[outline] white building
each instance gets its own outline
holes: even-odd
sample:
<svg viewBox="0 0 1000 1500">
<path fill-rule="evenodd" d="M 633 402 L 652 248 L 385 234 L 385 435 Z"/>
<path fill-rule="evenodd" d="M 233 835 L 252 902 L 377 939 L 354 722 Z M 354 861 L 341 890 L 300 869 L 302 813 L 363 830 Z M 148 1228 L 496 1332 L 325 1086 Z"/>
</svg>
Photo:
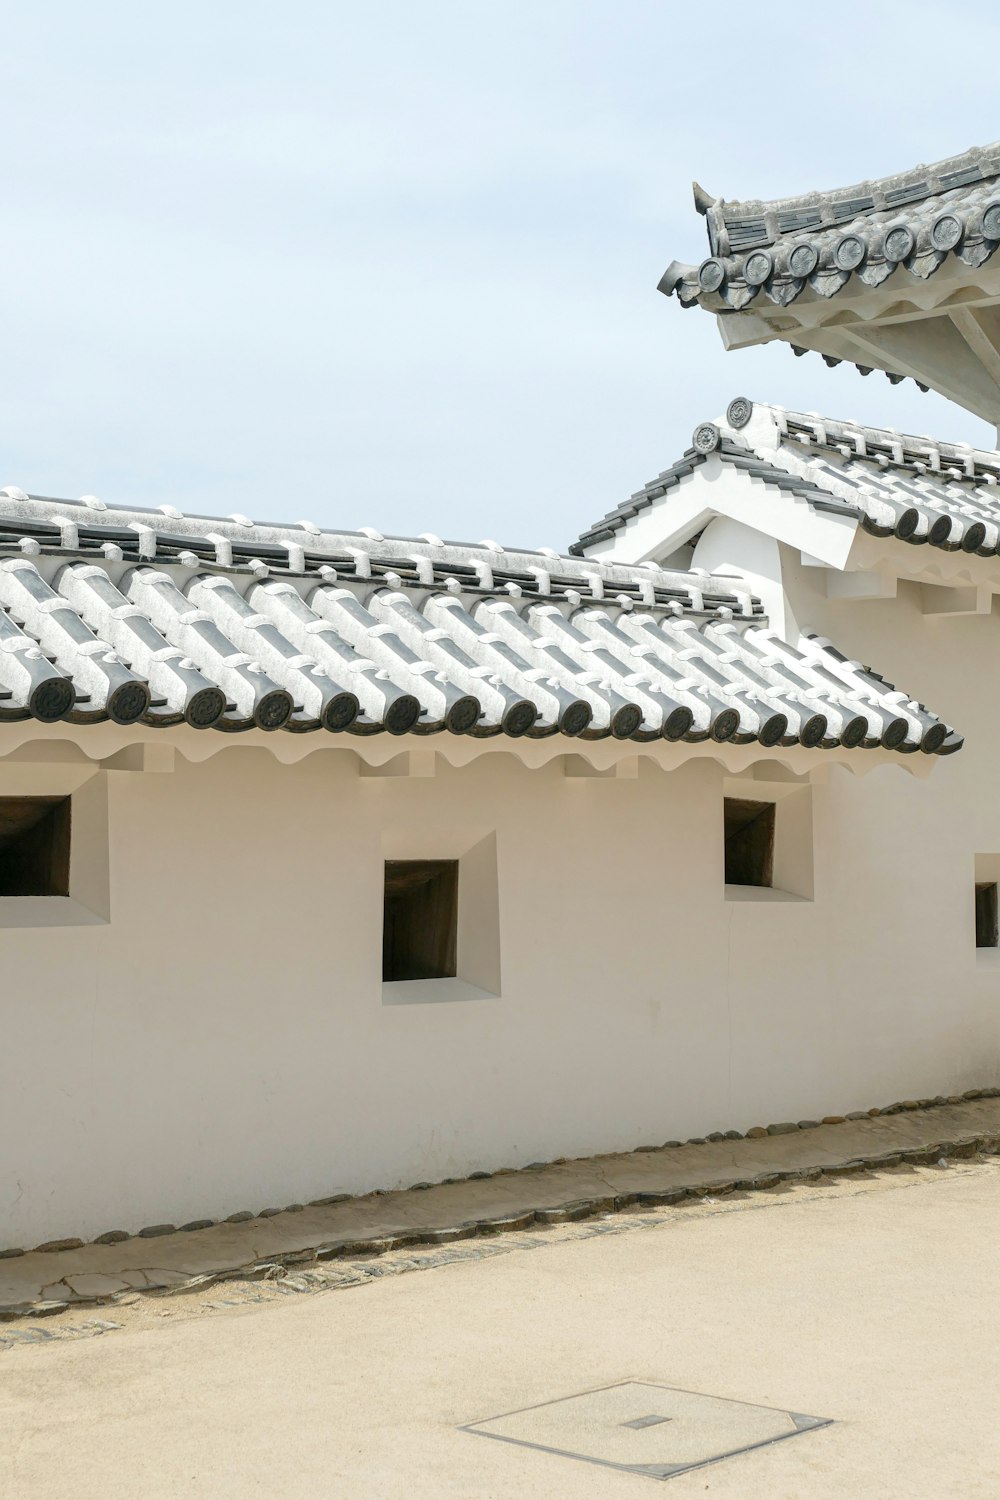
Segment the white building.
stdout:
<svg viewBox="0 0 1000 1500">
<path fill-rule="evenodd" d="M 1000 714 L 988 687 L 1000 588 L 1000 456 L 736 401 L 723 420 L 699 425 L 691 452 L 580 539 L 572 557 L 453 543 L 134 510 L 0 493 L 0 917 L 7 1061 L 1 1105 L 0 1248 L 253 1213 L 315 1199 L 957 1092 L 1000 1082 L 1000 950 L 996 946 L 1000 827 L 989 776 Z"/>
</svg>

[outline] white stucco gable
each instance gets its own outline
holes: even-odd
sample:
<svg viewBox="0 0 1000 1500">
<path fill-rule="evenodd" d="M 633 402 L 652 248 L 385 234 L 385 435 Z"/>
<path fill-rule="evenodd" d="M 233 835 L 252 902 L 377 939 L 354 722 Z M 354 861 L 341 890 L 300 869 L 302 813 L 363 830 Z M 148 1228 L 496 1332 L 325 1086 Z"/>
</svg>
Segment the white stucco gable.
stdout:
<svg viewBox="0 0 1000 1500">
<path fill-rule="evenodd" d="M 793 551 L 804 566 L 822 569 L 828 598 L 892 598 L 900 579 L 925 586 L 925 613 L 986 613 L 1000 588 L 1000 453 L 748 401 L 740 396 L 730 403 L 724 418 L 697 426 L 692 446 L 680 461 L 585 532 L 574 551 L 610 562 L 682 560 L 689 566 L 737 571 L 759 590 L 773 621 L 782 617 L 774 552 L 769 567 L 759 567 L 761 547 L 745 534 L 743 547 L 735 547 L 735 526 L 760 534 Z M 721 554 L 716 538 L 722 520 L 730 522 Z"/>
<path fill-rule="evenodd" d="M 712 518 L 723 517 L 767 534 L 791 546 L 822 558 L 827 565 L 841 569 L 847 565 L 858 524 L 856 516 L 823 514 L 810 505 L 804 487 L 782 482 L 780 477 L 767 475 L 760 466 L 739 465 L 728 455 L 712 452 L 691 474 L 628 521 L 623 531 L 586 549 L 587 555 L 609 561 L 656 562 L 692 541 Z"/>
</svg>

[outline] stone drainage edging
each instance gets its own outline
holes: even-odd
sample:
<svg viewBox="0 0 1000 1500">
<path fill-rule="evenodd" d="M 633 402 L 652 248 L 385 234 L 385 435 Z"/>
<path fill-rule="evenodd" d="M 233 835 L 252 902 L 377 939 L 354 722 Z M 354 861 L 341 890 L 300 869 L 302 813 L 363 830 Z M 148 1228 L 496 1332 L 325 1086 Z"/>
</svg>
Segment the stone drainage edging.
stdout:
<svg viewBox="0 0 1000 1500">
<path fill-rule="evenodd" d="M 905 1111 L 917 1111 L 928 1126 L 939 1101 L 909 1101 L 888 1108 L 815 1122 L 773 1124 L 741 1137 L 732 1132 L 606 1158 L 585 1158 L 565 1166 L 590 1167 L 590 1178 L 601 1178 L 600 1165 L 626 1167 L 654 1151 L 670 1152 L 669 1176 L 692 1179 L 619 1191 L 609 1182 L 607 1191 L 471 1218 L 442 1215 L 451 1222 L 315 1237 L 315 1243 L 274 1249 L 273 1253 L 233 1256 L 202 1271 L 165 1269 L 88 1270 L 82 1265 L 46 1280 L 41 1295 L 0 1304 L 0 1320 L 44 1315 L 78 1307 L 107 1305 L 135 1292 L 177 1292 L 202 1288 L 216 1281 L 281 1277 L 287 1267 L 421 1246 L 437 1246 L 477 1237 L 584 1220 L 596 1216 L 675 1205 L 730 1193 L 766 1190 L 784 1182 L 803 1182 L 902 1165 L 925 1166 L 948 1160 L 1000 1154 L 1000 1108 L 996 1112 L 995 1128 L 843 1156 L 828 1151 L 829 1160 L 775 1163 L 771 1167 L 742 1174 L 731 1160 L 716 1170 L 703 1166 L 688 1174 L 677 1170 L 676 1150 L 686 1145 L 729 1145 L 733 1140 L 760 1141 L 765 1154 L 772 1154 L 778 1138 L 810 1129 L 859 1121 L 873 1124 L 877 1118 Z M 503 1176 L 521 1188 L 538 1175 L 540 1200 L 549 1197 L 539 1176 L 548 1164 L 537 1164 L 517 1172 L 477 1175 L 467 1183 Z M 940 1100 L 942 1106 L 999 1098 L 1000 1090 L 976 1090 L 958 1099 Z M 56 1242 L 43 1253 L 55 1260 L 60 1251 L 86 1251 L 92 1247 Z M 224 1227 L 207 1223 L 191 1241 L 208 1241 L 210 1230 Z M 233 1216 L 224 1223 L 245 1225 L 257 1215 Z M 321 1205 L 365 1202 L 342 1195 Z M 218 1260 L 218 1250 L 206 1256 L 190 1255 L 190 1262 Z M 404 1201 L 427 1184 L 391 1196 Z M 121 1236 L 135 1245 L 138 1236 Z M 783 1149 L 796 1144 L 782 1140 Z"/>
<path fill-rule="evenodd" d="M 961 1095 L 898 1102 L 888 1106 L 795 1122 L 784 1122 L 752 1127 L 744 1133 L 733 1129 L 684 1140 L 671 1139 L 659 1146 L 640 1146 L 622 1156 L 645 1154 L 691 1146 L 702 1146 L 730 1141 L 756 1140 L 850 1122 L 863 1122 L 900 1113 L 923 1111 L 937 1107 L 956 1106 L 983 1099 L 1000 1098 L 1000 1088 L 969 1089 Z M 259 1219 L 274 1219 L 284 1214 L 301 1212 L 307 1208 L 325 1208 L 366 1198 L 392 1196 L 385 1189 L 364 1195 L 339 1193 L 284 1207 L 237 1211 L 221 1219 L 202 1218 L 180 1225 L 164 1222 L 147 1226 L 134 1233 L 119 1229 L 102 1232 L 88 1243 L 95 1245 L 109 1245 L 219 1228 L 223 1225 L 239 1225 Z M 584 1157 L 575 1159 L 559 1158 L 549 1162 L 533 1162 L 522 1168 L 502 1168 L 493 1172 L 477 1171 L 464 1178 L 449 1178 L 437 1183 L 420 1181 L 399 1192 L 414 1192 L 542 1170 L 609 1158 Z M 55 1253 L 83 1249 L 87 1242 L 77 1236 L 45 1241 L 29 1250 L 22 1248 L 0 1248 L 0 1261 L 37 1253 Z"/>
</svg>

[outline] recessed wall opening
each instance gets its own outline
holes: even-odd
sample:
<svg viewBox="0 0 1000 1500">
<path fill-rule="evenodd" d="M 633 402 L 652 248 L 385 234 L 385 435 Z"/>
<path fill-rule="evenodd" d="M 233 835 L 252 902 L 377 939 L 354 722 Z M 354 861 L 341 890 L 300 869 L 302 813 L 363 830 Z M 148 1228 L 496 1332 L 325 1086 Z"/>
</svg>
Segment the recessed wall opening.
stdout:
<svg viewBox="0 0 1000 1500">
<path fill-rule="evenodd" d="M 775 803 L 732 798 L 724 798 L 725 879 L 726 885 L 772 887 L 774 853 Z"/>
<path fill-rule="evenodd" d="M 975 924 L 977 948 L 996 948 L 1000 942 L 1000 928 L 998 928 L 998 886 L 996 882 L 977 881 L 975 885 Z"/>
<path fill-rule="evenodd" d="M 0 797 L 0 897 L 69 897 L 71 798 L 45 797 Z"/>
<path fill-rule="evenodd" d="M 457 971 L 458 894 L 459 860 L 387 860 L 385 864 L 383 938 L 383 982 L 454 978 Z"/>
</svg>

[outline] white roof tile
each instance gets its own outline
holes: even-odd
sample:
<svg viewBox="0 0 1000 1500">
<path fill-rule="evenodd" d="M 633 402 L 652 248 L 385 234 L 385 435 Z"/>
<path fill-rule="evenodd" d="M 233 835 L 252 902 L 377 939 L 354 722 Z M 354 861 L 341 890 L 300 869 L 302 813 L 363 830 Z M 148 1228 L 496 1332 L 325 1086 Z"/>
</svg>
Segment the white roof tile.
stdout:
<svg viewBox="0 0 1000 1500">
<path fill-rule="evenodd" d="M 236 731 L 257 727 L 268 730 L 603 737 L 863 746 L 945 753 L 962 743 L 946 726 L 879 678 L 816 639 L 789 645 L 769 630 L 760 602 L 739 579 L 564 558 L 555 554 L 442 541 L 437 537 L 390 539 L 371 529 L 350 533 L 180 514 L 107 508 L 98 515 L 86 503 L 49 500 L 0 492 L 0 718 L 134 722 Z"/>
<path fill-rule="evenodd" d="M 814 508 L 855 518 L 869 531 L 913 544 L 990 556 L 1000 553 L 1000 451 L 976 450 L 964 445 L 899 432 L 748 401 L 741 397 L 730 403 L 729 412 L 739 405 L 743 419 L 738 427 L 727 421 L 700 424 L 695 433 L 706 446 L 689 449 L 679 461 L 588 529 L 570 551 L 582 557 L 588 547 L 612 537 L 636 515 L 659 500 L 714 453 L 723 463 L 806 500 Z M 762 430 L 759 419 L 748 425 L 747 411 L 766 418 L 767 443 L 754 442 Z"/>
</svg>

